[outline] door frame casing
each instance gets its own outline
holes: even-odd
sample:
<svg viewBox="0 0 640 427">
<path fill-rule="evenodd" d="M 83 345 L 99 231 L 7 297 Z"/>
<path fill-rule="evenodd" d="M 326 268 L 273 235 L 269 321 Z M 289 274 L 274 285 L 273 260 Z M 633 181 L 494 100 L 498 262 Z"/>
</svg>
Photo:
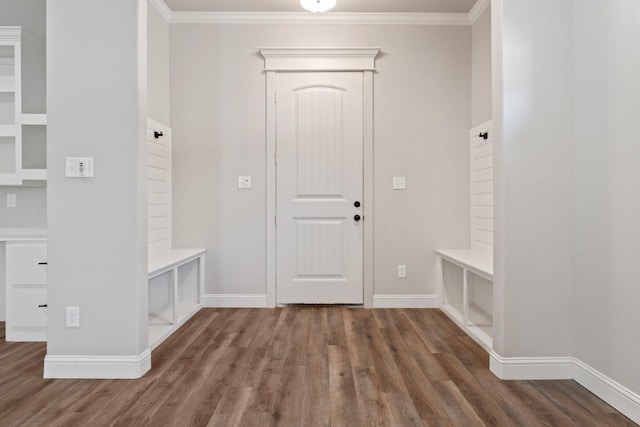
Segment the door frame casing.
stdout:
<svg viewBox="0 0 640 427">
<path fill-rule="evenodd" d="M 276 104 L 277 72 L 327 72 L 338 71 L 359 72 L 363 74 L 363 256 L 363 299 L 365 308 L 373 308 L 373 253 L 374 248 L 373 233 L 373 76 L 375 70 L 375 59 L 381 48 L 263 48 L 258 50 L 265 60 L 266 88 L 266 291 L 267 307 L 276 307 L 277 242 L 276 238 L 277 190 L 276 146 L 277 142 L 276 121 Z"/>
</svg>

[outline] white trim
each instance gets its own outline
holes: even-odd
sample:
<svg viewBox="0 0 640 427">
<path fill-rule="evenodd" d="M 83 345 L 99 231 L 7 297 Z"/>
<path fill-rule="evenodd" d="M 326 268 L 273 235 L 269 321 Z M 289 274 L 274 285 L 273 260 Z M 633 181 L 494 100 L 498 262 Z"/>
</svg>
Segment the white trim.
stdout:
<svg viewBox="0 0 640 427">
<path fill-rule="evenodd" d="M 381 50 L 376 47 L 361 47 L 359 48 L 263 48 L 259 50 L 265 59 L 266 89 L 265 99 L 266 109 L 266 218 L 266 303 L 268 307 L 275 307 L 277 302 L 276 277 L 277 250 L 276 243 L 276 176 L 277 172 L 275 163 L 276 143 L 276 113 L 275 98 L 277 71 L 346 71 L 363 72 L 363 196 L 369 200 L 364 206 L 365 222 L 363 252 L 363 291 L 364 307 L 369 308 L 373 307 L 373 145 L 373 120 L 374 116 L 373 91 L 373 71 L 375 71 L 375 58 Z"/>
<path fill-rule="evenodd" d="M 470 24 L 473 25 L 477 20 L 491 4 L 491 0 L 478 0 L 472 9 L 468 12 L 468 19 Z"/>
<path fill-rule="evenodd" d="M 569 357 L 508 357 L 504 358 L 492 351 L 490 355 L 490 370 L 499 378 L 503 380 L 556 380 L 573 379 L 588 390 L 636 423 L 640 423 L 640 395 L 617 382 L 577 358 Z"/>
<path fill-rule="evenodd" d="M 0 26 L 0 41 L 21 41 L 21 26 Z"/>
<path fill-rule="evenodd" d="M 269 101 L 271 96 L 275 97 L 276 85 L 276 72 L 270 71 L 266 73 L 266 90 L 265 94 L 266 104 L 266 133 L 265 137 L 266 157 L 265 165 L 266 177 L 265 181 L 266 185 L 266 194 L 265 209 L 266 213 L 265 226 L 266 231 L 265 235 L 266 267 L 266 294 L 267 298 L 266 302 L 268 307 L 276 307 L 276 275 L 277 271 L 276 244 L 276 237 L 277 229 L 275 224 L 276 220 L 277 206 L 277 181 L 276 176 L 277 172 L 275 160 L 276 160 L 276 109 L 274 104 Z"/>
<path fill-rule="evenodd" d="M 267 308 L 267 295 L 263 294 L 204 294 L 201 306 L 209 308 Z"/>
<path fill-rule="evenodd" d="M 173 13 L 171 10 L 163 0 L 148 0 L 148 3 L 155 8 L 166 22 L 169 23 L 172 21 L 172 17 Z"/>
<path fill-rule="evenodd" d="M 381 49 L 377 47 L 323 48 L 291 48 L 260 48 L 259 52 L 265 58 L 265 71 L 375 71 L 375 59 Z"/>
<path fill-rule="evenodd" d="M 350 25 L 363 24 L 386 25 L 446 25 L 465 26 L 470 25 L 469 15 L 465 13 L 354 13 L 350 12 L 342 13 L 327 13 L 317 14 L 302 12 L 220 12 L 210 11 L 196 12 L 185 11 L 181 12 L 171 12 L 170 24 L 192 24 L 196 23 L 205 24 L 335 24 Z"/>
<path fill-rule="evenodd" d="M 477 126 L 473 128 L 469 131 L 469 136 L 471 137 L 475 137 L 484 132 L 489 132 L 489 133 L 493 131 L 493 127 L 492 120 L 490 120 Z"/>
<path fill-rule="evenodd" d="M 574 359 L 573 368 L 573 379 L 620 412 L 632 420 L 636 423 L 640 424 L 640 395 L 632 391 L 598 371 L 578 359 Z"/>
<path fill-rule="evenodd" d="M 433 309 L 438 308 L 438 295 L 373 295 L 373 308 L 424 308 Z"/>
<path fill-rule="evenodd" d="M 151 367 L 151 351 L 148 349 L 138 356 L 66 356 L 46 355 L 44 363 L 44 378 L 75 379 L 132 379 L 141 378 Z"/>
<path fill-rule="evenodd" d="M 374 230 L 373 226 L 374 222 L 374 176 L 373 172 L 374 162 L 374 104 L 373 97 L 374 92 L 373 71 L 363 71 L 363 82 L 363 200 L 363 224 L 364 228 L 363 253 L 363 300 L 365 308 L 372 308 L 374 303 L 373 299 L 374 289 Z"/>
<path fill-rule="evenodd" d="M 502 357 L 493 350 L 490 354 L 490 370 L 499 378 L 505 380 L 540 380 L 563 379 L 572 379 L 573 357 Z"/>
</svg>

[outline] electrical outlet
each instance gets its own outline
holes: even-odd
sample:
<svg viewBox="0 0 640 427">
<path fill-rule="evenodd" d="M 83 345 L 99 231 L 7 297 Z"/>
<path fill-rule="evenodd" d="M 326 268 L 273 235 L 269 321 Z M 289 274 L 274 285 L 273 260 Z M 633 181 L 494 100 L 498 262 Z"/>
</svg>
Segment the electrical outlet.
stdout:
<svg viewBox="0 0 640 427">
<path fill-rule="evenodd" d="M 397 270 L 397 274 L 398 278 L 406 278 L 407 276 L 407 269 L 406 265 L 398 265 Z"/>
<path fill-rule="evenodd" d="M 80 321 L 79 317 L 80 315 L 79 311 L 79 307 L 66 307 L 66 327 L 71 328 L 79 328 L 80 326 Z"/>
<path fill-rule="evenodd" d="M 7 194 L 7 207 L 10 208 L 15 208 L 16 206 L 16 194 Z"/>
</svg>

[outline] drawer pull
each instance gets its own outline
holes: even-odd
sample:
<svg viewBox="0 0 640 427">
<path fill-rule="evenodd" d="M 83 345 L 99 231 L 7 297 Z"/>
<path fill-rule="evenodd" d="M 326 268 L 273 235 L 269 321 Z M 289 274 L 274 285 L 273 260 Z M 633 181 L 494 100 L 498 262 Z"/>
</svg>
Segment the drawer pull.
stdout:
<svg viewBox="0 0 640 427">
<path fill-rule="evenodd" d="M 39 262 L 38 265 L 48 265 L 48 263 L 46 262 Z"/>
<path fill-rule="evenodd" d="M 42 304 L 37 306 L 40 308 L 46 308 L 49 306 L 46 304 Z"/>
</svg>

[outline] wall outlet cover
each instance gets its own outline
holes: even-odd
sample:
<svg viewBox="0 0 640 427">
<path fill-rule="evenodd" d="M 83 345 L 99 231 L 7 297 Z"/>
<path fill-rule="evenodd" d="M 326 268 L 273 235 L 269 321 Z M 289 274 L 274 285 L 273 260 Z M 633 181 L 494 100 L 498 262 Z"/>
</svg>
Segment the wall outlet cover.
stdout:
<svg viewBox="0 0 640 427">
<path fill-rule="evenodd" d="M 238 181 L 238 188 L 241 189 L 250 189 L 251 187 L 251 176 L 239 176 Z"/>
<path fill-rule="evenodd" d="M 7 194 L 7 207 L 10 208 L 15 208 L 16 206 L 16 194 Z"/>
<path fill-rule="evenodd" d="M 71 328 L 79 328 L 80 324 L 80 320 L 79 317 L 80 313 L 79 311 L 79 307 L 66 307 L 66 327 Z"/>
<path fill-rule="evenodd" d="M 402 190 L 406 189 L 406 177 L 393 177 L 393 189 L 396 190 Z"/>
<path fill-rule="evenodd" d="M 407 276 L 407 269 L 406 265 L 398 265 L 397 272 L 398 278 L 406 278 Z"/>
</svg>

